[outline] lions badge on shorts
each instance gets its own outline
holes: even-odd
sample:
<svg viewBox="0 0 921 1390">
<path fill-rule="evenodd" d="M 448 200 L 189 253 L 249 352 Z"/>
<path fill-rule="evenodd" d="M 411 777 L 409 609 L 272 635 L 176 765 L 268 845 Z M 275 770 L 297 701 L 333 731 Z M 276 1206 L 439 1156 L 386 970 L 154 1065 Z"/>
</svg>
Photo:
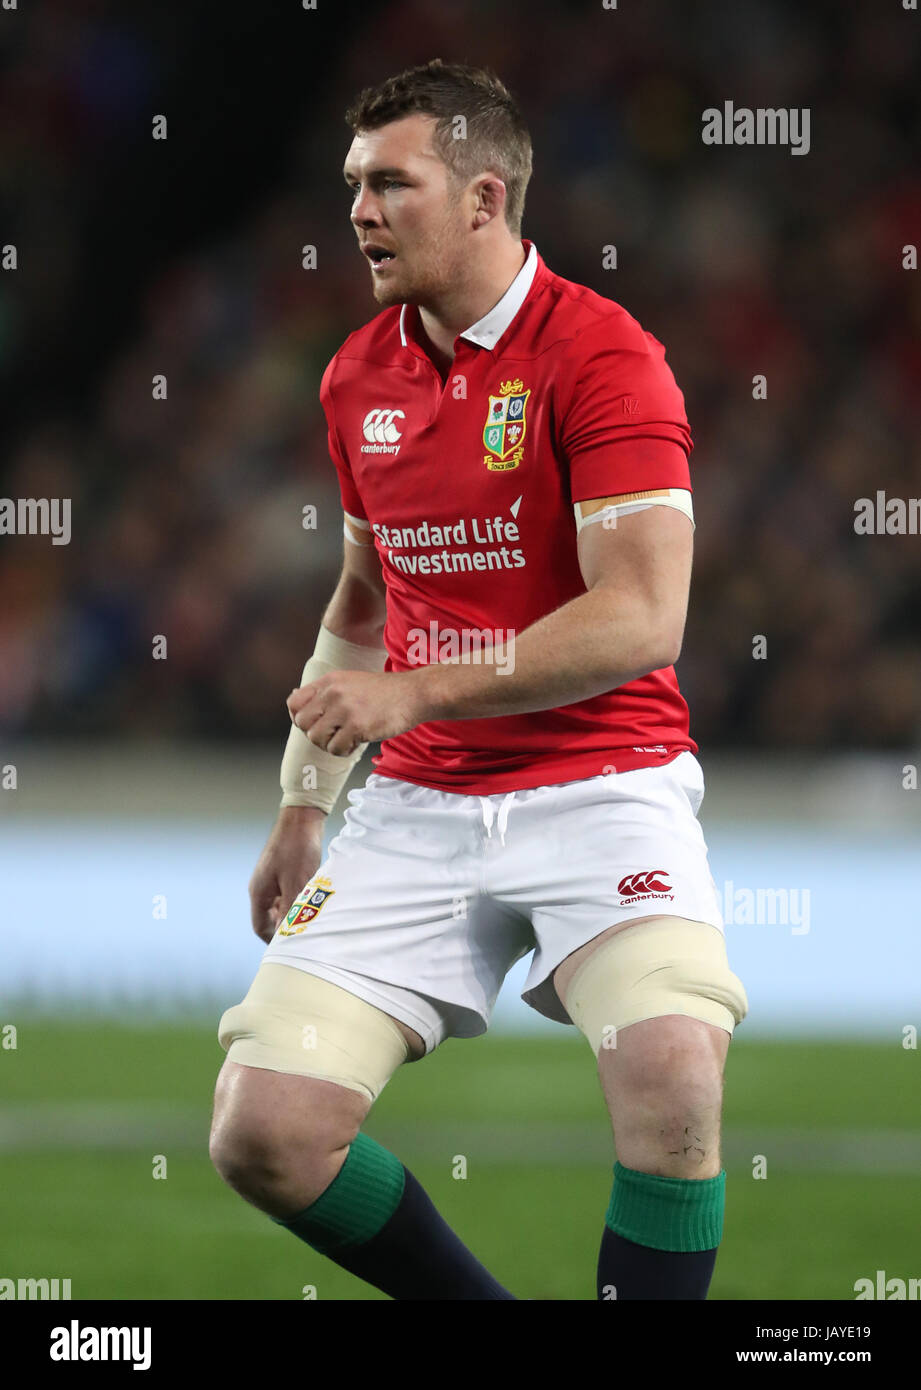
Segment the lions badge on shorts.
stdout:
<svg viewBox="0 0 921 1390">
<path fill-rule="evenodd" d="M 283 925 L 278 928 L 278 934 L 285 937 L 298 935 L 304 932 L 321 910 L 327 899 L 333 895 L 331 880 L 324 878 L 315 878 L 309 882 L 290 908 Z"/>
<path fill-rule="evenodd" d="M 490 471 L 504 471 L 519 467 L 523 453 L 523 444 L 527 428 L 526 409 L 531 390 L 525 390 L 521 378 L 501 383 L 499 395 L 490 395 L 487 419 L 483 432 L 483 441 L 490 453 L 482 459 Z"/>
</svg>

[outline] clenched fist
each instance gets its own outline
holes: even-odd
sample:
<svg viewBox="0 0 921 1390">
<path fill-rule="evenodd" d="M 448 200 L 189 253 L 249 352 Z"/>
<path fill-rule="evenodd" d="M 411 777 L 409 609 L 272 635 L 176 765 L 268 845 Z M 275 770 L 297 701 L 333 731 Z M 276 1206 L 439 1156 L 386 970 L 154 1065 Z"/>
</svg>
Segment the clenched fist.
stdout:
<svg viewBox="0 0 921 1390">
<path fill-rule="evenodd" d="M 292 691 L 286 702 L 293 723 L 319 747 L 336 756 L 348 756 L 361 744 L 388 738 L 404 733 L 430 718 L 425 697 L 425 681 L 419 679 L 424 671 L 372 673 L 354 670 L 340 670 L 323 676 L 316 681 Z"/>
</svg>

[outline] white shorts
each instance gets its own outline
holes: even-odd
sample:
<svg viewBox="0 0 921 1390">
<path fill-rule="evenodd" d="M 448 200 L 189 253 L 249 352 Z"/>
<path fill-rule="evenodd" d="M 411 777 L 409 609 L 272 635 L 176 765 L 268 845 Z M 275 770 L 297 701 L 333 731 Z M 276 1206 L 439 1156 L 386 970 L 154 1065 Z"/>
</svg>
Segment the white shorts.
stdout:
<svg viewBox="0 0 921 1390">
<path fill-rule="evenodd" d="M 474 1037 L 486 1031 L 498 992 L 510 967 L 530 950 L 534 952 L 522 999 L 541 1014 L 565 1024 L 573 1023 L 552 986 L 552 974 L 565 957 L 607 928 L 643 916 L 672 915 L 724 926 L 697 812 L 704 795 L 702 768 L 687 750 L 665 765 L 488 796 L 448 793 L 372 773 L 364 787 L 349 794 L 344 826 L 331 842 L 325 860 L 296 901 L 267 948 L 264 960 L 294 966 L 341 985 L 419 1032 L 429 1053 L 446 1037 Z"/>
</svg>

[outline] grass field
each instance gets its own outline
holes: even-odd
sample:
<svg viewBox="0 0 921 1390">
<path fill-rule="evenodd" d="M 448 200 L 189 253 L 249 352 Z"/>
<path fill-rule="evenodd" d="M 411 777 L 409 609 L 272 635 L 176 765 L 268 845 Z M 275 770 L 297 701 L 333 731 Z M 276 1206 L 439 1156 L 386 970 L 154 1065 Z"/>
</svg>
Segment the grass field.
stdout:
<svg viewBox="0 0 921 1390">
<path fill-rule="evenodd" d="M 74 1299 L 300 1299 L 309 1284 L 320 1299 L 384 1298 L 286 1234 L 224 1187 L 210 1166 L 206 1151 L 213 1081 L 222 1059 L 211 1019 L 199 1025 L 122 1026 L 37 1019 L 19 1023 L 16 1050 L 0 1050 L 0 1277 L 71 1278 Z M 921 1275 L 918 1234 L 921 1223 L 921 1056 L 892 1043 L 747 1042 L 739 1037 L 729 1051 L 723 1157 L 728 1176 L 726 1231 L 711 1291 L 712 1299 L 854 1299 L 854 1281 L 882 1269 L 904 1279 Z M 444 1044 L 435 1055 L 401 1070 L 376 1105 L 365 1130 L 400 1156 L 478 1257 L 521 1299 L 593 1300 L 596 1253 L 611 1182 L 612 1146 L 591 1052 L 580 1037 L 488 1037 Z M 767 1158 L 767 1178 L 752 1178 L 754 1155 Z M 451 1176 L 457 1154 L 467 1158 L 467 1180 Z M 153 1178 L 158 1155 L 166 1159 L 166 1178 Z"/>
</svg>

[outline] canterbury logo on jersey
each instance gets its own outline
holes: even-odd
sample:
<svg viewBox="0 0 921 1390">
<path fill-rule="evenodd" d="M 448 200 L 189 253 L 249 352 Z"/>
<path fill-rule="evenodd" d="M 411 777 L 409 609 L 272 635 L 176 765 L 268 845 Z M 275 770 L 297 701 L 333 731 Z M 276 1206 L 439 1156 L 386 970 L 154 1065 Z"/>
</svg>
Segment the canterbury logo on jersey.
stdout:
<svg viewBox="0 0 921 1390">
<path fill-rule="evenodd" d="M 618 885 L 618 890 L 622 897 L 633 899 L 642 896 L 672 896 L 671 887 L 667 882 L 667 873 L 662 870 L 649 870 L 625 876 Z"/>
<path fill-rule="evenodd" d="M 367 442 L 362 448 L 361 452 L 378 452 L 397 453 L 402 433 L 395 423 L 396 419 L 405 419 L 405 413 L 399 409 L 377 408 L 368 412 L 364 418 L 362 428 L 364 438 Z"/>
</svg>

